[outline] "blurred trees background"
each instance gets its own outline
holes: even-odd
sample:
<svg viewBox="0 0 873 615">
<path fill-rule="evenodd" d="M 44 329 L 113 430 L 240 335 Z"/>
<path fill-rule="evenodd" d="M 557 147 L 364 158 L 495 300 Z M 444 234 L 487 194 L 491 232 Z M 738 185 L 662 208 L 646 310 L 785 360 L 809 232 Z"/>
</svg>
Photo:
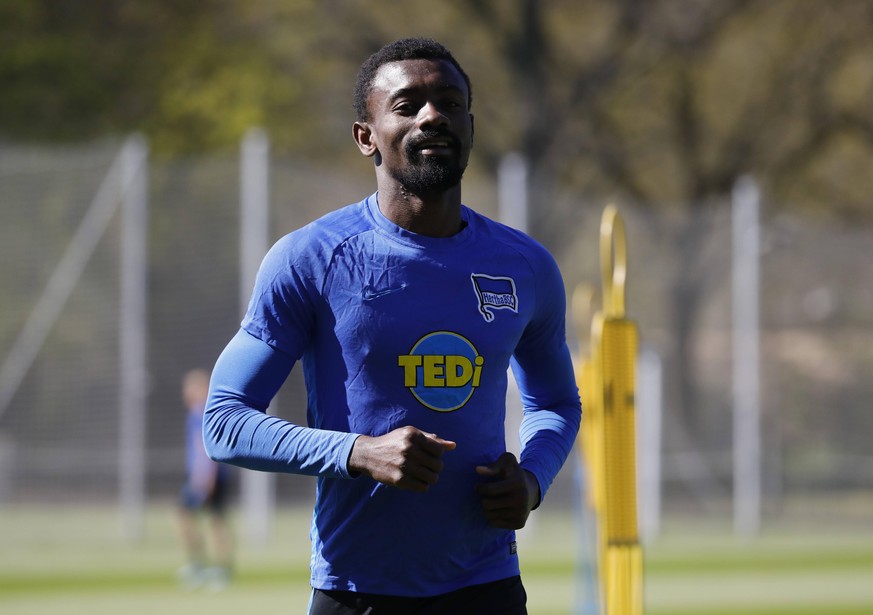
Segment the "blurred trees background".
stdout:
<svg viewBox="0 0 873 615">
<path fill-rule="evenodd" d="M 701 296 L 729 265 L 717 256 L 706 258 L 707 225 L 725 222 L 717 216 L 692 215 L 722 206 L 736 178 L 748 174 L 760 181 L 772 216 L 784 211 L 837 224 L 869 226 L 873 220 L 873 5 L 867 0 L 459 0 L 434 3 L 334 0 L 153 0 L 145 3 L 114 0 L 3 0 L 0 11 L 0 142 L 83 141 L 140 130 L 148 136 L 155 157 L 171 159 L 193 154 L 235 151 L 245 130 L 256 125 L 268 130 L 274 150 L 328 165 L 362 165 L 350 138 L 352 85 L 360 61 L 387 41 L 410 35 L 432 36 L 448 45 L 472 78 L 477 131 L 474 165 L 479 173 L 493 177 L 504 153 L 519 151 L 530 164 L 531 233 L 557 251 L 572 251 L 577 235 L 565 231 L 581 223 L 580 199 L 599 208 L 608 201 L 638 205 L 664 243 L 676 247 L 672 278 L 657 281 L 669 289 L 672 339 L 669 374 L 679 420 L 692 436 L 699 432 L 698 365 L 693 351 L 700 333 Z"/>
<path fill-rule="evenodd" d="M 7 0 L 0 5 L 0 139 L 33 141 L 78 140 L 137 130 L 148 134 L 154 151 L 164 156 L 236 147 L 244 131 L 253 125 L 266 127 L 276 147 L 331 161 L 349 154 L 350 93 L 355 71 L 364 57 L 385 42 L 404 35 L 433 35 L 453 49 L 473 78 L 479 127 L 477 157 L 491 171 L 508 149 L 523 152 L 545 184 L 601 196 L 610 195 L 668 207 L 696 207 L 715 195 L 723 195 L 739 174 L 752 173 L 786 206 L 805 208 L 851 220 L 868 216 L 870 155 L 873 144 L 873 8 L 868 1 L 636 0 L 471 0 L 424 6 L 417 3 L 326 1 L 248 2 L 241 0 L 123 2 L 119 0 L 87 0 L 71 3 L 42 0 Z"/>
</svg>

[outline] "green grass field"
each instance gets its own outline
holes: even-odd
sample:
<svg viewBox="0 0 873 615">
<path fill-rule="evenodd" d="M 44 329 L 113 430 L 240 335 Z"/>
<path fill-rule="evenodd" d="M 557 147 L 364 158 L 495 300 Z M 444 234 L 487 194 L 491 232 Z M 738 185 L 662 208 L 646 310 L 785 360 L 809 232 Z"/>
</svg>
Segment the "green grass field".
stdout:
<svg viewBox="0 0 873 615">
<path fill-rule="evenodd" d="M 174 572 L 183 563 L 170 506 L 156 506 L 148 511 L 145 539 L 134 547 L 120 540 L 119 521 L 113 509 L 74 507 L 6 507 L 0 510 L 0 613 L 12 615 L 110 615 L 169 615 L 198 612 L 220 615 L 275 613 L 304 614 L 308 598 L 308 510 L 283 510 L 276 522 L 274 541 L 265 548 L 239 547 L 238 573 L 233 586 L 222 592 L 184 591 L 176 583 Z M 741 543 L 730 534 L 730 524 L 671 519 L 659 538 L 645 550 L 645 598 L 647 615 L 873 615 L 873 524 L 812 522 L 768 528 L 758 539 Z M 531 615 L 579 614 L 573 603 L 584 600 L 584 574 L 579 573 L 578 546 L 581 540 L 569 514 L 544 511 L 518 538 Z"/>
</svg>

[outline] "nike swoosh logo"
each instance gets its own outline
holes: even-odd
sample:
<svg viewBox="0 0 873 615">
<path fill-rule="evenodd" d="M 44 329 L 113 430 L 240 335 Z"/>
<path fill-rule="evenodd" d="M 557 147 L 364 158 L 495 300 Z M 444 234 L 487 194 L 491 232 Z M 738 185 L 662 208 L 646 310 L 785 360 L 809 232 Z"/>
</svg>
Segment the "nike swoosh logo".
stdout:
<svg viewBox="0 0 873 615">
<path fill-rule="evenodd" d="M 363 288 L 362 297 L 364 301 L 372 300 L 378 298 L 397 292 L 402 291 L 406 285 L 402 284 L 397 287 L 381 289 L 375 289 L 369 284 Z"/>
</svg>

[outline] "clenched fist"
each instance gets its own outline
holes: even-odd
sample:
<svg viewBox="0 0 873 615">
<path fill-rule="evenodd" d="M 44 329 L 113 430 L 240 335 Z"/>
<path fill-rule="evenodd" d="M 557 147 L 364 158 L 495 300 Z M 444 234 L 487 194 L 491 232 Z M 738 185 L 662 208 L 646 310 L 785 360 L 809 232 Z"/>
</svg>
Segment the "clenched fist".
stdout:
<svg viewBox="0 0 873 615">
<path fill-rule="evenodd" d="M 539 486 L 533 474 L 521 467 L 513 454 L 506 452 L 491 464 L 476 467 L 476 472 L 480 475 L 492 479 L 478 485 L 477 490 L 487 520 L 495 527 L 509 529 L 519 529 L 524 527 L 531 510 L 538 505 L 540 497 Z"/>
<path fill-rule="evenodd" d="M 359 436 L 353 445 L 348 465 L 350 471 L 364 474 L 384 484 L 412 491 L 423 492 L 438 481 L 439 475 L 443 468 L 442 455 L 456 447 L 456 443 L 407 425 L 379 437 Z"/>
</svg>

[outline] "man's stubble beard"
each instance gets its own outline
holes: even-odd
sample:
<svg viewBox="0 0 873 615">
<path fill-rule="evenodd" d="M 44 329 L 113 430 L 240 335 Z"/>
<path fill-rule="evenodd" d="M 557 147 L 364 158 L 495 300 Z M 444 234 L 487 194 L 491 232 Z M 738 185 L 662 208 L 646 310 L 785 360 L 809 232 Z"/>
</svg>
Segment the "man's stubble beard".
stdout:
<svg viewBox="0 0 873 615">
<path fill-rule="evenodd" d="M 405 191 L 419 196 L 442 193 L 459 185 L 467 165 L 462 166 L 457 157 L 439 157 L 425 156 L 413 148 L 408 146 L 406 153 L 409 165 L 402 169 L 395 169 L 392 173 L 393 178 L 398 181 Z"/>
</svg>

